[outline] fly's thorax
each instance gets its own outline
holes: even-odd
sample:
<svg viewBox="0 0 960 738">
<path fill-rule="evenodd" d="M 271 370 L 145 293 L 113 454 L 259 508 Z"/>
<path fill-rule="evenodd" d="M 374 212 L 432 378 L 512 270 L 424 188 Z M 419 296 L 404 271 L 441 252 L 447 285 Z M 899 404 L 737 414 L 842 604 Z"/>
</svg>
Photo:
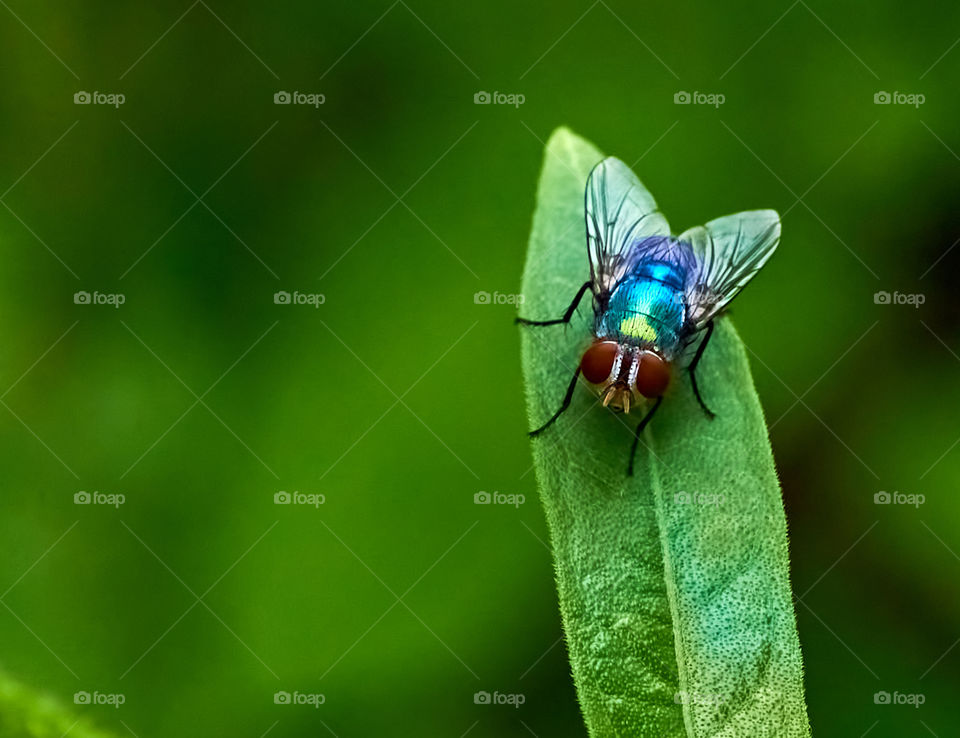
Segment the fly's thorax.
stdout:
<svg viewBox="0 0 960 738">
<path fill-rule="evenodd" d="M 619 342 L 641 347 L 653 347 L 669 355 L 673 354 L 678 347 L 686 318 L 685 299 L 680 273 L 670 265 L 657 262 L 642 265 L 634 275 L 620 283 L 610 296 L 603 312 L 598 316 L 596 330 L 598 335 L 608 336 Z"/>
<path fill-rule="evenodd" d="M 646 279 L 660 282 L 673 290 L 682 291 L 685 283 L 686 271 L 680 265 L 663 261 L 642 261 L 635 268 L 631 276 L 635 279 Z"/>
</svg>

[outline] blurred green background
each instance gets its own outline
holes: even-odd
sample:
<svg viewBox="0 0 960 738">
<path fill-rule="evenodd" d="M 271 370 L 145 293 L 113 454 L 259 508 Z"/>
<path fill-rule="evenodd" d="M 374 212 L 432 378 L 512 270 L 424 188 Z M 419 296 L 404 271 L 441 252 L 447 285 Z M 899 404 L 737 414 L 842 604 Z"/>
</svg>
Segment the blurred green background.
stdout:
<svg viewBox="0 0 960 738">
<path fill-rule="evenodd" d="M 933 2 L 841 5 L 825 2 L 644 4 L 607 0 L 530 5 L 500 1 L 462 7 L 429 0 L 368 3 L 8 3 L 0 7 L 1 95 L 0 442 L 4 552 L 0 560 L 0 666 L 15 679 L 117 734 L 144 736 L 583 736 L 564 650 L 546 536 L 530 464 L 512 306 L 475 303 L 475 292 L 517 292 L 542 152 L 550 130 L 564 123 L 635 167 L 677 230 L 735 210 L 774 206 L 784 215 L 781 250 L 732 310 L 752 360 L 784 488 L 810 715 L 816 736 L 958 735 L 960 676 L 960 503 L 957 498 L 960 350 L 958 113 L 960 8 Z M 526 495 L 520 507 L 473 504 L 480 490 Z M 473 704 L 480 690 L 525 695 L 523 706 Z M 874 704 L 879 691 L 925 695 L 922 707 Z M 723 94 L 722 106 L 673 104 L 679 91 Z M 325 94 L 322 106 L 273 103 L 278 91 Z M 81 691 L 124 695 L 124 705 L 71 705 Z M 523 94 L 523 105 L 473 104 L 478 91 Z M 125 95 L 122 106 L 73 103 L 79 91 Z M 925 495 L 922 505 L 874 504 L 879 491 Z M 276 304 L 277 291 L 325 296 L 322 306 Z M 276 692 L 325 695 L 323 705 L 274 704 Z M 74 303 L 77 291 L 124 296 L 123 306 Z M 123 505 L 74 504 L 79 491 L 125 496 Z M 873 103 L 880 91 L 925 95 L 922 105 Z M 274 504 L 279 491 L 324 496 L 322 505 Z M 924 296 L 922 307 L 875 302 L 879 291 Z"/>
</svg>

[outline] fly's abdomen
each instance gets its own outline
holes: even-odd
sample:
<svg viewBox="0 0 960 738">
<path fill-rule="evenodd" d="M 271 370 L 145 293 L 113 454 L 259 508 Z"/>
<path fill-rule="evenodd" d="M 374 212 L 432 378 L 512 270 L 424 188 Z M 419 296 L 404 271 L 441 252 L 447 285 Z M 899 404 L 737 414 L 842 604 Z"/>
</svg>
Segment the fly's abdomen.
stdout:
<svg viewBox="0 0 960 738">
<path fill-rule="evenodd" d="M 670 352 L 678 346 L 685 313 L 682 283 L 671 278 L 669 265 L 665 271 L 658 264 L 653 264 L 621 283 L 611 296 L 606 309 L 598 322 L 598 335 L 622 342 L 651 345 L 665 352 Z"/>
</svg>

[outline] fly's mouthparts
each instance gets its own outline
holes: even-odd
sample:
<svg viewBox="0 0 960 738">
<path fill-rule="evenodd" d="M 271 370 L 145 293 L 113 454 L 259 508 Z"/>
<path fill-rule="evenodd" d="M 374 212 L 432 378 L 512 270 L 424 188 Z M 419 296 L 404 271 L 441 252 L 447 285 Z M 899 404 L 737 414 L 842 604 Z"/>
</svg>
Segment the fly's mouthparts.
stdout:
<svg viewBox="0 0 960 738">
<path fill-rule="evenodd" d="M 602 403 L 604 407 L 608 406 L 615 393 L 617 392 L 617 387 L 615 383 L 611 383 L 604 389 L 602 397 Z"/>
<path fill-rule="evenodd" d="M 632 399 L 632 392 L 627 384 L 621 380 L 608 385 L 603 391 L 602 400 L 603 407 L 612 406 L 613 409 L 621 409 L 625 413 L 629 413 Z"/>
</svg>

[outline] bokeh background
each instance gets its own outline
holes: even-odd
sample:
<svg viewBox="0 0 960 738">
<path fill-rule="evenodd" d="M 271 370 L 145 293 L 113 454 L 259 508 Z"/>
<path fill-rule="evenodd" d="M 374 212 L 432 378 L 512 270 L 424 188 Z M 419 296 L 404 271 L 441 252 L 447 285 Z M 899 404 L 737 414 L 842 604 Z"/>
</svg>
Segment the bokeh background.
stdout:
<svg viewBox="0 0 960 738">
<path fill-rule="evenodd" d="M 428 0 L 345 3 L 41 3 L 7 0 L 0 9 L 0 162 L 0 464 L 1 469 L 0 666 L 14 680 L 111 732 L 141 736 L 583 736 L 562 639 L 545 532 L 530 463 L 512 305 L 475 303 L 475 292 L 512 295 L 518 288 L 544 140 L 562 123 L 632 163 L 678 230 L 735 210 L 774 206 L 784 215 L 781 249 L 731 313 L 750 352 L 784 490 L 810 715 L 816 736 L 948 736 L 960 733 L 960 588 L 958 247 L 960 7 L 931 2 L 840 5 L 819 0 L 674 4 L 561 0 L 548 6 L 496 1 L 464 6 Z M 526 496 L 517 507 L 473 504 L 480 490 Z M 523 706 L 474 704 L 480 690 L 523 695 Z M 123 695 L 124 705 L 72 705 L 80 691 Z M 323 705 L 274 704 L 277 691 L 325 695 Z M 923 696 L 923 706 L 874 704 L 879 691 Z M 125 95 L 123 105 L 73 103 L 80 91 Z M 274 103 L 280 91 L 325 95 L 322 105 Z M 523 104 L 474 104 L 480 91 L 523 95 Z M 723 104 L 674 104 L 677 92 L 724 95 Z M 323 296 L 323 305 L 275 303 L 278 291 Z M 123 495 L 123 504 L 74 504 L 80 492 Z M 922 504 L 874 504 L 880 491 L 923 496 Z M 80 292 L 123 296 L 123 305 L 75 303 Z M 312 496 L 323 504 L 274 504 L 280 491 Z M 923 305 L 898 304 L 895 294 L 922 297 Z"/>
</svg>

